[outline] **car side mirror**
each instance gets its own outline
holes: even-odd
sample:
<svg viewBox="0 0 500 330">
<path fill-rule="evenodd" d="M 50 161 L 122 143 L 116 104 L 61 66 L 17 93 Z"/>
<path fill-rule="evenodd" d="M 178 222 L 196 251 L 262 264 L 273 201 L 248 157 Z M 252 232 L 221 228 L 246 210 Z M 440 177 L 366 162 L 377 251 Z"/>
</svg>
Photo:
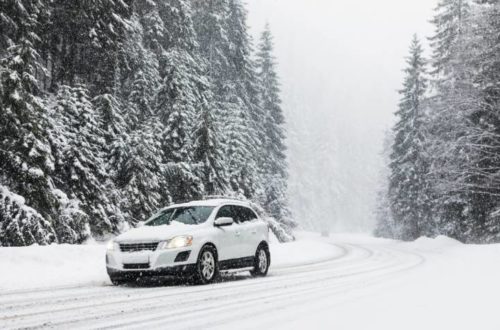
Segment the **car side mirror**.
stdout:
<svg viewBox="0 0 500 330">
<path fill-rule="evenodd" d="M 217 218 L 214 222 L 214 225 L 217 227 L 227 226 L 231 226 L 234 222 L 233 218 L 229 217 L 219 217 L 221 218 Z"/>
<path fill-rule="evenodd" d="M 143 227 L 145 225 L 145 221 L 140 221 L 136 224 L 136 228 Z"/>
</svg>

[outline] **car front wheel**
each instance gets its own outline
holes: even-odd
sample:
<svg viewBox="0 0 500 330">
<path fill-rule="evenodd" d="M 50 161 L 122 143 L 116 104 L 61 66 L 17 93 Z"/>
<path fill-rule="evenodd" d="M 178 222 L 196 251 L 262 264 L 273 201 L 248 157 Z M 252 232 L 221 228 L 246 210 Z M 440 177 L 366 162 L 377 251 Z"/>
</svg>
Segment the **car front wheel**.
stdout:
<svg viewBox="0 0 500 330">
<path fill-rule="evenodd" d="M 206 246 L 201 249 L 196 266 L 196 275 L 195 273 L 196 281 L 200 284 L 205 284 L 212 283 L 217 277 L 219 273 L 216 250 L 210 246 Z"/>
</svg>

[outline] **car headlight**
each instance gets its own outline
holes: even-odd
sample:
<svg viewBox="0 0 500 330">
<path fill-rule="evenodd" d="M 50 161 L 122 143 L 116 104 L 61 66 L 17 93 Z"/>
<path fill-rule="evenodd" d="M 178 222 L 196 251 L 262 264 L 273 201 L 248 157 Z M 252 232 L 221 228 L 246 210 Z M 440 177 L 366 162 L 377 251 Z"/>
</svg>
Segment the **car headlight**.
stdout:
<svg viewBox="0 0 500 330">
<path fill-rule="evenodd" d="M 112 240 L 110 240 L 107 244 L 107 251 L 114 251 L 115 249 L 115 242 Z"/>
<path fill-rule="evenodd" d="M 173 249 L 187 247 L 192 245 L 193 237 L 191 236 L 177 236 L 167 241 L 163 242 L 160 248 L 163 249 Z"/>
</svg>

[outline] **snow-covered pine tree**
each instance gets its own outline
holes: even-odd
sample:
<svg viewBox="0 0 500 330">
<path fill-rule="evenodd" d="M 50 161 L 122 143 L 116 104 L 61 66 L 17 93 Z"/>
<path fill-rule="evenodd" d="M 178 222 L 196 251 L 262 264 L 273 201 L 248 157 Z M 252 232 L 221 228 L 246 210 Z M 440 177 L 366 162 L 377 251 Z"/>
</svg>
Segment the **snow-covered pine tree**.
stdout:
<svg viewBox="0 0 500 330">
<path fill-rule="evenodd" d="M 133 109 L 130 109 L 127 114 L 126 112 L 128 124 L 133 131 L 142 123 L 143 123 L 154 115 L 152 104 L 152 100 L 150 82 L 144 72 L 140 69 L 134 73 L 134 76 L 130 94 L 128 98 L 129 104 L 133 105 Z"/>
<path fill-rule="evenodd" d="M 473 22 L 469 40 L 469 48 L 475 50 L 476 65 L 472 65 L 471 71 L 475 74 L 473 86 L 477 89 L 477 100 L 474 100 L 474 104 L 477 108 L 471 120 L 474 125 L 476 134 L 473 135 L 473 146 L 477 146 L 477 160 L 470 169 L 474 176 L 476 187 L 473 187 L 477 197 L 473 199 L 473 207 L 477 214 L 476 223 L 477 227 L 472 238 L 476 242 L 500 242 L 500 203 L 498 202 L 500 178 L 500 171 L 498 167 L 500 160 L 500 121 L 498 114 L 500 107 L 500 37 L 500 0 L 479 0 Z M 470 50 L 465 56 L 471 55 Z"/>
<path fill-rule="evenodd" d="M 376 212 L 375 210 L 376 221 L 376 227 L 374 232 L 375 236 L 387 238 L 401 237 L 401 233 L 399 232 L 399 228 L 394 221 L 391 210 L 390 201 L 393 199 L 389 195 L 389 191 L 390 171 L 389 167 L 392 148 L 394 142 L 393 131 L 386 131 L 384 140 L 382 153 L 381 155 L 384 162 L 383 170 L 380 174 L 379 190 L 377 191 Z"/>
<path fill-rule="evenodd" d="M 139 19 L 143 30 L 143 43 L 146 48 L 152 51 L 158 58 L 163 52 L 163 42 L 165 31 L 165 27 L 164 22 L 160 16 L 159 9 L 156 1 L 152 0 L 139 0 L 134 3 L 135 12 Z"/>
<path fill-rule="evenodd" d="M 195 159 L 202 160 L 202 178 L 207 194 L 229 192 L 229 174 L 227 170 L 228 148 L 226 144 L 228 141 L 226 129 L 231 111 L 235 110 L 235 105 L 230 103 L 235 101 L 236 92 L 234 83 L 230 78 L 233 71 L 229 54 L 230 43 L 228 34 L 229 0 L 194 0 L 193 5 L 193 21 L 197 36 L 200 54 L 207 60 L 206 74 L 209 85 L 208 96 L 204 104 L 209 107 L 204 109 L 196 118 L 195 129 Z M 208 146 L 213 144 L 212 150 L 204 155 L 200 148 L 204 144 Z M 217 178 L 220 183 L 218 188 L 214 187 L 211 177 Z M 213 158 L 213 161 L 205 161 L 206 157 Z M 215 144 L 219 149 L 215 155 Z M 217 172 L 220 169 L 224 171 Z"/>
<path fill-rule="evenodd" d="M 128 129 L 135 130 L 137 126 L 143 123 L 154 114 L 154 101 L 160 81 L 158 66 L 158 59 L 155 53 L 144 45 L 144 29 L 137 14 L 134 14 L 130 20 L 130 25 L 126 32 L 126 38 L 121 49 L 119 65 L 121 80 L 115 97 L 121 98 L 123 107 L 122 113 Z"/>
<path fill-rule="evenodd" d="M 123 117 L 122 111 L 123 105 L 111 94 L 106 93 L 97 96 L 92 100 L 96 115 L 100 117 L 98 121 L 101 126 L 100 128 L 105 137 L 105 145 L 103 145 L 103 150 L 109 151 L 106 147 L 112 143 L 116 137 L 127 131 L 128 127 Z"/>
<path fill-rule="evenodd" d="M 203 59 L 197 57 L 197 48 L 196 37 L 191 17 L 191 8 L 188 2 L 181 0 L 170 0 L 162 2 L 159 6 L 161 16 L 165 23 L 165 37 L 163 41 L 163 52 L 160 64 L 164 77 L 158 92 L 155 110 L 165 127 L 162 137 L 165 158 L 164 162 L 175 162 L 188 161 L 189 142 L 192 120 L 201 104 L 199 83 L 202 72 Z"/>
<path fill-rule="evenodd" d="M 193 165 L 193 133 L 195 129 L 195 119 L 199 116 L 207 102 L 203 102 L 205 98 L 204 90 L 208 89 L 202 75 L 200 68 L 202 61 L 198 61 L 187 51 L 177 48 L 168 50 L 168 60 L 164 64 L 167 72 L 158 92 L 157 98 L 156 111 L 164 127 L 163 131 L 160 136 L 163 153 L 163 163 L 167 165 L 164 175 L 174 202 L 187 200 L 203 195 L 203 191 L 195 174 Z"/>
<path fill-rule="evenodd" d="M 434 25 L 436 30 L 434 36 L 429 38 L 433 51 L 431 63 L 433 68 L 433 73 L 441 83 L 445 82 L 451 72 L 450 71 L 449 65 L 452 60 L 454 48 L 458 39 L 460 39 L 463 32 L 465 24 L 470 12 L 470 0 L 440 0 L 435 10 L 436 14 L 431 21 Z"/>
<path fill-rule="evenodd" d="M 33 244 L 39 244 L 43 245 L 58 242 L 51 222 L 47 221 L 44 217 L 35 210 L 25 204 L 25 199 L 21 196 L 11 192 L 7 187 L 0 185 L 0 246 L 25 246 Z"/>
<path fill-rule="evenodd" d="M 50 49 L 52 62 L 51 67 L 53 88 L 58 84 L 73 85 L 84 82 L 88 83 L 93 96 L 100 94 L 111 93 L 116 79 L 118 58 L 132 11 L 130 0 L 118 0 L 74 1 L 55 0 L 50 2 L 52 12 L 50 29 L 51 43 Z"/>
<path fill-rule="evenodd" d="M 184 0 L 170 0 L 158 3 L 159 14 L 164 23 L 165 32 L 161 42 L 163 51 L 160 57 L 160 69 L 163 79 L 157 94 L 155 112 L 160 119 L 164 126 L 161 140 L 164 158 L 162 162 L 166 165 L 164 173 L 173 201 L 184 201 L 203 194 L 199 179 L 195 175 L 195 166 L 193 166 L 193 140 L 194 122 L 208 102 L 209 85 L 205 76 L 206 68 L 206 61 L 201 57 L 192 20 L 192 11 L 190 3 Z"/>
<path fill-rule="evenodd" d="M 15 0 L 2 3 L 1 25 L 2 29 L 2 43 L 9 46 L 0 52 L 0 183 L 3 187 L 3 197 L 0 201 L 1 207 L 4 211 L 1 221 L 1 227 L 9 231 L 1 245 L 22 245 L 36 242 L 42 244 L 54 241 L 52 223 L 56 215 L 57 202 L 52 193 L 50 176 L 53 170 L 53 160 L 46 130 L 49 126 L 45 108 L 38 96 L 40 92 L 36 77 L 37 73 L 43 73 L 44 69 L 40 62 L 38 47 L 38 18 L 46 9 L 43 3 L 36 1 L 23 1 Z M 29 207 L 36 209 L 33 213 Z"/>
<path fill-rule="evenodd" d="M 228 40 L 228 27 L 229 5 L 228 0 L 193 0 L 193 19 L 194 27 L 197 35 L 197 39 L 202 55 L 208 60 L 208 75 L 216 85 L 216 88 L 222 90 L 225 81 L 229 72 L 227 69 L 229 68 L 228 49 L 230 46 Z"/>
<path fill-rule="evenodd" d="M 158 138 L 161 134 L 163 127 L 156 117 L 152 116 L 135 130 L 127 134 L 122 135 L 121 139 L 118 139 L 113 143 L 111 163 L 114 170 L 113 174 L 117 187 L 121 190 L 123 197 L 121 205 L 126 221 L 132 224 L 146 220 L 157 209 L 162 206 L 161 201 L 169 198 L 169 194 L 168 187 L 163 179 L 162 158 L 163 158 L 161 144 Z"/>
<path fill-rule="evenodd" d="M 229 14 L 227 20 L 227 34 L 229 45 L 227 57 L 230 65 L 228 73 L 231 89 L 227 89 L 226 103 L 228 104 L 228 112 L 233 112 L 226 117 L 227 122 L 225 126 L 227 131 L 226 154 L 230 162 L 229 174 L 233 190 L 249 198 L 255 198 L 258 191 L 262 191 L 262 178 L 258 170 L 263 162 L 263 145 L 259 142 L 265 140 L 265 134 L 262 124 L 262 120 L 265 116 L 259 100 L 259 88 L 255 63 L 252 58 L 253 52 L 252 40 L 248 32 L 246 8 L 241 0 L 228 0 Z"/>
<path fill-rule="evenodd" d="M 415 239 L 422 235 L 428 234 L 428 229 L 430 220 L 432 203 L 429 194 L 429 185 L 427 181 L 429 166 L 425 153 L 426 138 L 423 125 L 425 118 L 423 101 L 427 86 L 425 75 L 425 61 L 422 55 L 423 51 L 416 34 L 411 42 L 410 55 L 407 60 L 406 76 L 404 80 L 403 89 L 399 92 L 402 96 L 399 106 L 399 110 L 396 112 L 397 122 L 394 128 L 394 143 L 392 149 L 390 166 L 391 170 L 389 193 L 392 214 L 397 225 L 401 227 L 401 239 L 408 240 Z"/>
<path fill-rule="evenodd" d="M 22 196 L 14 204 L 7 198 L 2 199 L 5 207 L 32 208 L 40 217 L 32 215 L 25 223 L 41 222 L 32 228 L 45 228 L 49 242 L 53 231 L 60 242 L 81 242 L 91 235 L 97 236 L 120 230 L 126 216 L 131 223 L 143 219 L 157 206 L 210 194 L 236 193 L 248 197 L 263 196 L 261 172 L 257 171 L 265 155 L 259 145 L 267 134 L 261 123 L 264 117 L 260 101 L 259 83 L 252 58 L 253 51 L 246 23 L 246 11 L 241 0 L 100 0 L 88 2 L 21 0 L 5 0 L 2 4 L 0 47 L 1 103 L 0 123 L 2 151 L 9 150 L 0 161 L 2 169 L 0 182 L 9 196 Z M 139 174 L 127 181 L 123 168 L 139 168 L 136 163 L 151 169 L 147 178 Z M 131 200 L 144 202 L 147 207 L 140 210 Z M 19 215 L 36 213 L 25 211 L 16 214 L 16 221 L 24 221 Z M 156 189 L 161 184 L 160 196 L 147 193 Z M 141 143 L 145 143 L 153 149 L 138 150 Z M 153 153 L 161 155 L 161 160 L 148 156 Z M 15 237 L 27 237 L 25 229 Z M 118 206 L 129 213 L 122 216 Z"/>
<path fill-rule="evenodd" d="M 198 172 L 204 186 L 204 190 L 207 195 L 224 195 L 228 190 L 228 184 L 223 150 L 220 145 L 221 138 L 220 137 L 221 133 L 214 118 L 214 111 L 206 103 L 202 108 L 201 112 L 196 119 L 195 124 L 195 129 L 193 139 L 193 160 L 200 164 Z"/>
<path fill-rule="evenodd" d="M 431 180 L 436 195 L 433 212 L 436 216 L 439 233 L 465 241 L 471 240 L 482 235 L 476 231 L 481 227 L 477 222 L 484 222 L 484 207 L 490 203 L 484 200 L 485 195 L 477 190 L 484 178 L 478 169 L 482 167 L 480 163 L 489 157 L 481 156 L 481 137 L 485 132 L 481 126 L 482 116 L 478 108 L 479 96 L 474 80 L 478 67 L 478 37 L 474 31 L 474 13 L 470 3 L 464 0 L 442 1 L 438 9 L 434 22 L 436 26 L 436 35 L 431 39 L 434 50 L 432 61 L 434 69 L 434 83 L 435 93 L 429 101 L 432 112 L 429 128 L 431 144 L 430 153 L 432 159 Z"/>
<path fill-rule="evenodd" d="M 224 127 L 224 152 L 228 169 L 230 187 L 237 195 L 241 195 L 247 198 L 253 198 L 256 192 L 259 191 L 258 186 L 259 173 L 257 172 L 256 165 L 257 144 L 254 137 L 251 133 L 250 125 L 252 125 L 245 113 L 246 107 L 241 99 L 234 95 L 232 102 L 226 103 L 226 115 L 221 126 Z"/>
<path fill-rule="evenodd" d="M 116 231 L 120 224 L 116 222 L 117 210 L 116 206 L 112 204 L 106 194 L 105 185 L 109 177 L 106 170 L 103 148 L 106 144 L 100 116 L 96 112 L 91 102 L 88 90 L 83 86 L 70 87 L 62 85 L 59 89 L 51 114 L 57 120 L 58 124 L 52 133 L 54 150 L 57 150 L 54 180 L 56 187 L 68 194 L 69 198 L 78 201 L 81 209 L 87 216 L 87 220 L 92 234 L 99 236 L 103 234 Z M 87 238 L 80 235 L 79 241 Z M 77 226 L 82 229 L 81 224 Z"/>
<path fill-rule="evenodd" d="M 288 226 L 293 226 L 293 222 L 290 219 L 290 213 L 288 208 L 287 187 L 287 170 L 285 136 L 285 123 L 283 111 L 281 104 L 279 83 L 276 71 L 276 65 L 273 53 L 273 41 L 269 26 L 267 24 L 262 34 L 257 55 L 257 64 L 259 80 L 261 85 L 261 101 L 262 108 L 265 112 L 265 117 L 263 118 L 263 126 L 266 137 L 263 142 L 264 148 L 264 161 L 261 167 L 264 181 L 263 183 L 265 194 L 263 202 L 264 207 L 274 218 Z"/>
</svg>

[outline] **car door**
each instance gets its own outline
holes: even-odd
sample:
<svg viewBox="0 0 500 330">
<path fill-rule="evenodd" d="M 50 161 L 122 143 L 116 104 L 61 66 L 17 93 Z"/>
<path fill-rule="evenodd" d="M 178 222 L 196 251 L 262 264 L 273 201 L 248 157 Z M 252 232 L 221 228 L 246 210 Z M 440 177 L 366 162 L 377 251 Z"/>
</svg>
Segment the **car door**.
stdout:
<svg viewBox="0 0 500 330">
<path fill-rule="evenodd" d="M 228 217 L 232 218 L 235 222 L 229 226 L 217 227 L 218 233 L 219 247 L 218 245 L 219 260 L 222 261 L 239 258 L 241 253 L 241 239 L 240 241 L 241 232 L 239 226 L 235 217 L 235 211 L 233 205 L 223 205 L 218 209 L 215 219 L 223 217 Z"/>
<path fill-rule="evenodd" d="M 255 255 L 258 246 L 262 240 L 262 228 L 261 221 L 259 221 L 259 218 L 253 210 L 249 208 L 246 208 L 246 212 L 247 216 L 248 229 L 250 233 L 249 243 L 249 247 L 251 255 Z"/>
<path fill-rule="evenodd" d="M 240 228 L 240 253 L 241 253 L 240 257 L 250 257 L 255 255 L 257 244 L 256 246 L 254 242 L 256 236 L 254 232 L 254 223 L 252 223 L 253 218 L 252 211 L 246 207 L 242 206 L 235 206 L 236 214 Z"/>
<path fill-rule="evenodd" d="M 256 213 L 250 208 L 246 208 L 246 216 L 248 225 L 248 229 L 250 233 L 249 244 L 249 248 L 253 256 L 256 252 L 257 248 L 263 239 L 263 237 L 267 231 L 267 227 L 260 220 Z"/>
</svg>

